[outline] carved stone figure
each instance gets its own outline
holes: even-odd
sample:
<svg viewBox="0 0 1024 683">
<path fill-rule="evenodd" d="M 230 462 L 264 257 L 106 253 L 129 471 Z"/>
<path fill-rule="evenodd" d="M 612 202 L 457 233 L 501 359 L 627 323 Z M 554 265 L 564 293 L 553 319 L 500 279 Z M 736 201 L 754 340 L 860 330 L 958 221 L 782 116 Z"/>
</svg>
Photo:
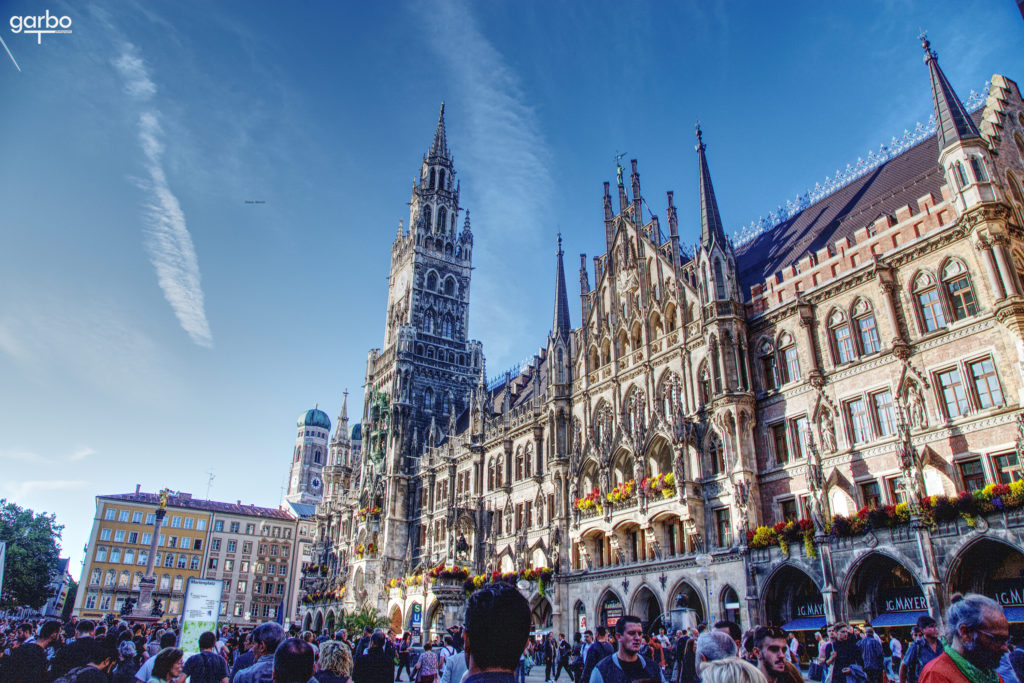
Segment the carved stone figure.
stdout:
<svg viewBox="0 0 1024 683">
<path fill-rule="evenodd" d="M 600 493 L 603 495 L 611 491 L 609 467 L 603 467 L 600 472 Z"/>
<path fill-rule="evenodd" d="M 922 429 L 927 427 L 927 418 L 924 400 L 920 390 L 916 383 L 912 381 L 908 383 L 906 391 L 906 402 L 909 414 L 910 426 L 915 429 Z"/>
<path fill-rule="evenodd" d="M 676 483 L 677 490 L 682 492 L 685 487 L 686 477 L 686 457 L 689 446 L 685 443 L 678 443 L 673 446 L 674 455 L 673 462 L 673 472 Z"/>
<path fill-rule="evenodd" d="M 635 482 L 641 496 L 646 496 L 641 486 L 641 483 L 644 477 L 644 464 L 642 458 L 638 456 L 635 456 L 633 464 L 633 473 Z"/>
<path fill-rule="evenodd" d="M 831 412 L 827 409 L 823 409 L 819 419 L 819 428 L 822 441 L 822 446 L 825 453 L 830 454 L 836 452 L 836 438 L 834 424 Z"/>
<path fill-rule="evenodd" d="M 808 503 L 808 512 L 815 529 L 816 534 L 824 534 L 826 517 L 825 510 L 825 503 L 824 480 L 820 456 L 809 431 L 806 435 L 807 465 L 806 477 L 808 489 L 810 493 Z"/>
</svg>

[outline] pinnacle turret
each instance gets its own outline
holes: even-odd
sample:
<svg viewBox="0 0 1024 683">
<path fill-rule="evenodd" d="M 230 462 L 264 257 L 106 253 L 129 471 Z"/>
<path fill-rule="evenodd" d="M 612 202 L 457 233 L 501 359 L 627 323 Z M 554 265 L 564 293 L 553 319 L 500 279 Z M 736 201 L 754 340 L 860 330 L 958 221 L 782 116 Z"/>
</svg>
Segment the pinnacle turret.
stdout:
<svg viewBox="0 0 1024 683">
<path fill-rule="evenodd" d="M 442 101 L 438 121 L 432 145 L 427 158 L 432 159 L 442 158 L 446 160 L 450 160 L 450 154 L 446 140 L 445 117 L 445 103 Z"/>
<path fill-rule="evenodd" d="M 558 246 L 556 268 L 556 288 L 552 332 L 554 336 L 568 339 L 571 326 L 563 263 L 562 239 L 559 232 L 558 239 Z"/>
<path fill-rule="evenodd" d="M 705 153 L 706 147 L 702 140 L 702 132 L 699 122 L 696 127 L 697 143 L 695 148 L 698 154 L 700 203 L 701 215 L 701 245 L 707 247 L 716 242 L 724 249 L 727 244 L 717 202 L 713 188 Z"/>
<path fill-rule="evenodd" d="M 928 68 L 936 121 L 936 135 L 940 153 L 951 145 L 959 141 L 982 138 L 980 133 L 966 109 L 956 94 L 938 63 L 937 54 L 931 48 L 926 35 L 923 32 L 920 36 L 925 53 L 924 60 Z"/>
</svg>

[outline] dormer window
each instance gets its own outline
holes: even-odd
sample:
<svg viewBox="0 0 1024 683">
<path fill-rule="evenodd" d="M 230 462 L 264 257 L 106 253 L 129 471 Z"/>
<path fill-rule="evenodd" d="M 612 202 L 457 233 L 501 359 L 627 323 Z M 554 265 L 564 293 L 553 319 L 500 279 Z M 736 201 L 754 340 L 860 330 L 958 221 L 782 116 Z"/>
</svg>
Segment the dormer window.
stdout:
<svg viewBox="0 0 1024 683">
<path fill-rule="evenodd" d="M 977 182 L 987 182 L 989 179 L 985 165 L 980 156 L 976 155 L 970 157 L 970 162 L 974 177 Z"/>
</svg>

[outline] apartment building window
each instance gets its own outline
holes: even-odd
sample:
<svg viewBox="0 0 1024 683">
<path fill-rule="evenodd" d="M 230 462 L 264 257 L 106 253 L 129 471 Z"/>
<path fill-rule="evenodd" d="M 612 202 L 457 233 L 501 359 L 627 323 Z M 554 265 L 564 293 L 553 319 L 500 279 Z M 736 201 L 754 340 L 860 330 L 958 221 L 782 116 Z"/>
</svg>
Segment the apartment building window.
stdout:
<svg viewBox="0 0 1024 683">
<path fill-rule="evenodd" d="M 113 563 L 120 563 L 121 559 L 121 548 L 114 548 L 111 550 L 110 561 Z"/>
<path fill-rule="evenodd" d="M 732 542 L 731 535 L 730 512 L 728 508 L 720 508 L 715 510 L 716 538 L 718 547 L 729 547 Z"/>
<path fill-rule="evenodd" d="M 262 592 L 262 583 L 258 581 L 256 581 L 253 586 L 253 590 L 254 594 L 261 594 Z"/>
<path fill-rule="evenodd" d="M 234 606 L 233 616 L 238 617 L 242 617 L 244 610 L 244 602 L 237 602 Z"/>
<path fill-rule="evenodd" d="M 239 580 L 236 589 L 238 593 L 245 593 L 247 590 L 247 580 Z"/>
<path fill-rule="evenodd" d="M 173 536 L 168 537 L 167 547 L 172 548 L 177 548 L 178 538 L 179 537 Z"/>
<path fill-rule="evenodd" d="M 135 551 L 132 549 L 126 549 L 124 553 L 124 564 L 130 564 L 128 565 L 134 564 L 135 560 Z"/>
<path fill-rule="evenodd" d="M 240 524 L 239 522 L 231 522 L 230 527 L 230 532 L 233 533 L 237 533 L 239 532 Z"/>
<path fill-rule="evenodd" d="M 113 586 L 116 581 L 116 575 L 115 571 L 111 569 L 106 572 L 105 586 Z"/>
<path fill-rule="evenodd" d="M 192 546 L 194 550 L 201 550 L 203 541 L 199 538 L 194 538 Z"/>
<path fill-rule="evenodd" d="M 198 570 L 200 567 L 200 557 L 197 555 L 192 555 L 190 561 L 190 570 Z"/>
<path fill-rule="evenodd" d="M 111 605 L 112 597 L 113 596 L 105 595 L 101 597 L 100 606 L 99 610 L 105 611 L 109 610 Z"/>
<path fill-rule="evenodd" d="M 227 543 L 227 552 L 231 553 L 236 552 L 237 548 L 237 541 L 229 539 Z"/>
<path fill-rule="evenodd" d="M 258 554 L 261 555 L 266 555 L 268 551 L 268 546 L 265 544 L 260 544 Z"/>
<path fill-rule="evenodd" d="M 116 520 L 117 510 L 112 508 L 107 508 L 105 511 L 105 515 L 104 519 L 108 521 L 112 521 Z"/>
<path fill-rule="evenodd" d="M 143 513 L 138 511 L 133 513 L 132 518 L 132 523 L 137 524 L 141 524 L 143 520 Z"/>
<path fill-rule="evenodd" d="M 242 560 L 239 564 L 239 568 L 241 573 L 249 573 L 250 562 L 247 560 Z"/>
<path fill-rule="evenodd" d="M 983 468 L 980 459 L 959 462 L 958 467 L 963 485 L 963 490 L 971 492 L 983 489 L 986 484 Z"/>
<path fill-rule="evenodd" d="M 979 407 L 985 409 L 1003 405 L 1003 398 L 991 357 L 968 364 L 968 368 L 971 375 Z"/>
<path fill-rule="evenodd" d="M 208 561 L 208 569 L 214 570 L 218 568 L 218 558 L 214 558 L 210 557 Z"/>
<path fill-rule="evenodd" d="M 160 579 L 160 590 L 165 590 L 165 591 L 170 589 L 170 574 L 163 574 Z"/>
<path fill-rule="evenodd" d="M 895 433 L 895 419 L 894 406 L 891 393 L 888 389 L 871 395 L 871 397 L 877 429 L 880 437 L 888 436 Z"/>
<path fill-rule="evenodd" d="M 1022 469 L 1016 452 L 1012 451 L 1011 452 L 999 455 L 993 456 L 993 462 L 995 473 L 999 483 L 1006 484 L 1023 479 Z"/>
<path fill-rule="evenodd" d="M 149 550 L 140 550 L 138 556 L 137 565 L 145 565 L 148 563 L 149 555 Z"/>
<path fill-rule="evenodd" d="M 221 539 L 212 539 L 210 549 L 213 551 L 219 551 L 221 548 Z"/>
<path fill-rule="evenodd" d="M 278 571 L 279 575 L 281 576 L 285 576 L 287 572 L 287 566 L 285 565 L 280 565 Z"/>
<path fill-rule="evenodd" d="M 102 569 L 97 568 L 92 571 L 90 580 L 90 584 L 97 585 L 101 583 L 102 577 Z"/>
<path fill-rule="evenodd" d="M 868 424 L 867 413 L 864 400 L 860 398 L 849 400 L 846 404 L 848 418 L 850 423 L 851 435 L 854 444 L 861 443 L 869 440 L 870 436 Z"/>
<path fill-rule="evenodd" d="M 180 528 L 182 521 L 182 516 L 172 516 L 171 521 L 171 528 Z"/>
<path fill-rule="evenodd" d="M 141 543 L 144 545 L 150 545 L 152 540 L 152 533 L 142 533 Z"/>
<path fill-rule="evenodd" d="M 174 577 L 173 590 L 176 591 L 181 591 L 183 587 L 183 577 L 179 575 Z"/>
<path fill-rule="evenodd" d="M 115 542 L 123 543 L 125 539 L 126 535 L 125 531 L 120 529 L 115 531 L 114 538 Z"/>
<path fill-rule="evenodd" d="M 247 555 L 252 553 L 253 543 L 246 540 L 243 544 L 243 553 Z"/>
<path fill-rule="evenodd" d="M 717 435 L 713 435 L 708 446 L 708 450 L 711 472 L 712 475 L 719 475 L 725 470 L 724 451 L 721 443 Z"/>
<path fill-rule="evenodd" d="M 107 528 L 101 529 L 100 538 L 101 541 L 109 541 L 111 538 L 111 529 Z"/>
<path fill-rule="evenodd" d="M 96 553 L 96 562 L 105 562 L 107 557 L 107 548 L 103 547 L 98 547 Z"/>
<path fill-rule="evenodd" d="M 969 407 L 967 396 L 961 378 L 959 368 L 954 368 L 947 371 L 939 373 L 938 377 L 947 416 L 951 419 L 967 414 Z"/>
<path fill-rule="evenodd" d="M 279 546 L 275 544 L 270 547 L 270 555 L 273 556 L 278 556 L 279 552 Z"/>
<path fill-rule="evenodd" d="M 139 535 L 138 532 L 132 532 L 128 533 L 128 543 L 133 544 L 137 544 Z"/>
<path fill-rule="evenodd" d="M 206 529 L 206 520 L 204 519 L 199 519 L 197 522 L 197 529 L 200 531 L 205 531 Z"/>
<path fill-rule="evenodd" d="M 284 595 L 285 584 L 283 583 L 279 583 L 281 584 L 277 584 L 276 590 L 276 594 L 280 596 L 280 595 Z"/>
<path fill-rule="evenodd" d="M 167 553 L 164 559 L 164 567 L 171 568 L 174 566 L 175 554 L 173 553 Z"/>
<path fill-rule="evenodd" d="M 766 340 L 760 347 L 760 354 L 759 358 L 765 390 L 770 391 L 778 388 L 777 370 L 775 353 L 770 342 Z"/>
<path fill-rule="evenodd" d="M 790 456 L 787 440 L 785 423 L 779 423 L 769 426 L 769 430 L 776 462 L 778 464 L 784 464 L 789 462 Z"/>
<path fill-rule="evenodd" d="M 214 531 L 219 532 L 223 532 L 224 526 L 224 522 L 221 520 L 219 520 L 214 523 Z"/>
<path fill-rule="evenodd" d="M 255 525 L 253 524 L 247 524 L 246 527 L 246 534 L 251 535 L 255 534 Z"/>
<path fill-rule="evenodd" d="M 224 567 L 225 572 L 230 572 L 234 570 L 234 560 L 230 559 L 226 559 Z"/>
<path fill-rule="evenodd" d="M 865 506 L 874 508 L 882 506 L 882 500 L 880 487 L 877 481 L 872 480 L 860 484 L 861 495 Z"/>
<path fill-rule="evenodd" d="M 155 513 L 147 513 L 146 518 L 145 524 L 148 526 L 155 524 Z"/>
<path fill-rule="evenodd" d="M 85 605 L 85 609 L 95 609 L 97 597 L 94 593 L 87 594 Z"/>
<path fill-rule="evenodd" d="M 120 522 L 125 523 L 129 522 L 131 510 L 121 510 L 118 518 Z"/>
<path fill-rule="evenodd" d="M 185 553 L 178 554 L 177 568 L 181 569 L 185 569 L 187 565 L 188 561 L 188 557 Z"/>
<path fill-rule="evenodd" d="M 188 517 L 184 519 L 184 528 L 189 530 L 193 529 L 194 525 L 194 518 Z"/>
</svg>

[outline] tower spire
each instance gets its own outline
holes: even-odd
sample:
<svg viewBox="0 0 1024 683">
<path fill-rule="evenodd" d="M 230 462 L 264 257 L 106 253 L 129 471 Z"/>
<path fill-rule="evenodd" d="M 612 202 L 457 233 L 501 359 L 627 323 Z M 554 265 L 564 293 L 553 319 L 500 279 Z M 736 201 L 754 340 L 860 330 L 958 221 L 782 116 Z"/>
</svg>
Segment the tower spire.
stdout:
<svg viewBox="0 0 1024 683">
<path fill-rule="evenodd" d="M 707 247 L 717 241 L 723 248 L 727 245 L 717 202 L 714 192 L 705 153 L 706 147 L 702 140 L 702 130 L 698 121 L 696 128 L 697 144 L 695 148 L 698 154 L 700 203 L 701 215 L 701 245 Z"/>
<path fill-rule="evenodd" d="M 445 120 L 444 116 L 445 112 L 445 103 L 441 102 L 439 117 L 432 145 L 429 154 L 429 158 L 439 158 L 450 159 L 450 155 L 446 139 Z"/>
<path fill-rule="evenodd" d="M 979 131 L 938 64 L 937 55 L 931 48 L 926 34 L 922 31 L 920 38 L 925 53 L 924 60 L 928 68 L 936 120 L 936 134 L 940 153 L 955 142 L 981 137 Z"/>
<path fill-rule="evenodd" d="M 562 237 L 559 231 L 557 240 L 558 244 L 556 271 L 556 288 L 552 332 L 554 336 L 568 339 L 571 327 L 563 263 Z"/>
</svg>

